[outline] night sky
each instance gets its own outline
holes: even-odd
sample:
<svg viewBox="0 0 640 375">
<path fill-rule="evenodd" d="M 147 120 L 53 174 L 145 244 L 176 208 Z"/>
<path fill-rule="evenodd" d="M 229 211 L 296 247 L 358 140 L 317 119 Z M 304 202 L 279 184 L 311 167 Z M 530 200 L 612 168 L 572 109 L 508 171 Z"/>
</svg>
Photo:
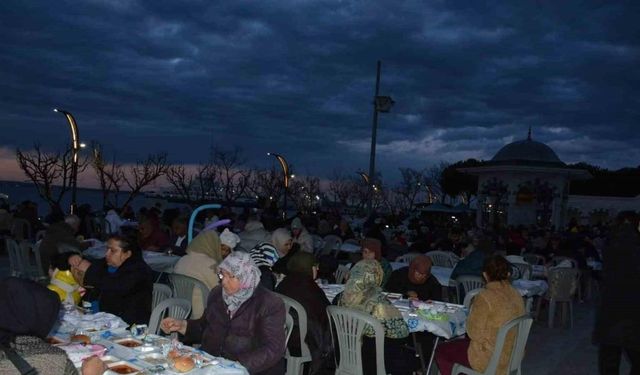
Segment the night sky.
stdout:
<svg viewBox="0 0 640 375">
<path fill-rule="evenodd" d="M 390 95 L 397 102 L 389 114 L 380 114 L 377 163 L 385 179 L 398 179 L 398 167 L 424 168 L 434 164 L 470 158 L 489 159 L 505 144 L 525 137 L 531 125 L 534 139 L 549 144 L 565 163 L 583 161 L 614 169 L 640 165 L 640 1 L 603 1 L 287 1 L 137 1 L 117 0 L 53 1 L 3 0 L 0 4 L 0 177 L 12 177 L 15 147 L 30 148 L 36 140 L 49 149 L 62 149 L 70 140 L 65 118 L 51 110 L 56 107 L 71 111 L 77 119 L 83 141 L 100 141 L 106 153 L 125 163 L 139 159 L 152 152 L 167 151 L 172 162 L 195 163 L 206 159 L 210 145 L 242 147 L 249 167 L 268 167 L 275 161 L 265 155 L 270 150 L 284 155 L 299 173 L 329 178 L 335 168 L 347 173 L 368 169 L 376 61 L 382 60 L 381 95 Z"/>
</svg>

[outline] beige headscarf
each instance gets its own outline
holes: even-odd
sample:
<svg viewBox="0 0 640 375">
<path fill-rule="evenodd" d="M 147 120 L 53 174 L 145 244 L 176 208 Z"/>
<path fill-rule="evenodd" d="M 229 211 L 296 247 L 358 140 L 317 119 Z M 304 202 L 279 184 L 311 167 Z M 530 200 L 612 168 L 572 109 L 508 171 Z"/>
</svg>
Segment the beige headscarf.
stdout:
<svg viewBox="0 0 640 375">
<path fill-rule="evenodd" d="M 281 255 L 281 256 L 286 254 L 281 254 L 282 249 L 286 243 L 286 242 L 291 240 L 292 238 L 291 234 L 288 229 L 282 228 L 278 228 L 272 233 L 271 242 L 272 244 L 277 250 Z"/>
<path fill-rule="evenodd" d="M 222 261 L 221 248 L 221 243 L 218 235 L 216 231 L 212 230 L 207 230 L 197 235 L 188 245 L 186 252 L 188 254 L 195 253 L 199 253 L 204 254 L 215 260 L 218 264 Z"/>
</svg>

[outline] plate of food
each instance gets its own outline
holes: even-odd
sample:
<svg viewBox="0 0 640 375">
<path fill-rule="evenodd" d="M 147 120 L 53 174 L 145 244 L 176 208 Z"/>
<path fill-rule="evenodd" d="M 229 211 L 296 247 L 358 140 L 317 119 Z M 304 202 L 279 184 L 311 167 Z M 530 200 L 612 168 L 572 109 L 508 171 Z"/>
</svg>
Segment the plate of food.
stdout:
<svg viewBox="0 0 640 375">
<path fill-rule="evenodd" d="M 125 361 L 119 361 L 117 362 L 111 363 L 108 367 L 106 374 L 136 374 L 140 373 L 143 369 L 129 362 Z"/>
</svg>

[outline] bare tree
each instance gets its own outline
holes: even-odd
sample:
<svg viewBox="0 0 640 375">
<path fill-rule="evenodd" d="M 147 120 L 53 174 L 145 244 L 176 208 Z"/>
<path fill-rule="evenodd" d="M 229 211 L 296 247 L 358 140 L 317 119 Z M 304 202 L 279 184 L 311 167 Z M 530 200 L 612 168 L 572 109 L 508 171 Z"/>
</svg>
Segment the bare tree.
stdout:
<svg viewBox="0 0 640 375">
<path fill-rule="evenodd" d="M 166 153 L 155 154 L 149 155 L 146 160 L 137 162 L 129 168 L 128 173 L 124 173 L 123 178 L 124 182 L 129 189 L 129 195 L 121 207 L 127 207 L 135 197 L 140 194 L 143 189 L 151 184 L 160 177 L 166 174 L 168 166 Z"/>
<path fill-rule="evenodd" d="M 257 199 L 267 202 L 272 201 L 278 202 L 283 194 L 282 172 L 273 165 L 270 169 L 264 170 L 259 170 L 255 169 L 251 174 L 248 181 L 247 188 L 248 192 L 257 197 Z"/>
<path fill-rule="evenodd" d="M 100 145 L 96 143 L 93 146 L 93 159 L 91 164 L 97 176 L 101 188 L 103 199 L 103 209 L 109 205 L 117 208 L 120 189 L 124 179 L 124 171 L 122 165 L 117 163 L 116 160 L 115 155 L 110 163 L 105 163 Z"/>
<path fill-rule="evenodd" d="M 242 155 L 242 151 L 238 146 L 230 150 L 226 150 L 215 148 L 212 151 L 212 169 L 209 175 L 209 183 L 212 189 L 213 195 L 227 204 L 231 204 L 245 195 L 250 179 L 251 173 L 251 169 L 244 169 L 243 165 L 246 161 Z"/>
<path fill-rule="evenodd" d="M 443 201 L 444 199 L 443 180 L 443 173 L 449 164 L 445 162 L 440 162 L 440 164 L 432 166 L 426 170 L 425 175 L 426 181 L 425 181 L 428 186 L 429 193 L 435 196 L 437 200 Z"/>
<path fill-rule="evenodd" d="M 395 206 L 405 212 L 412 212 L 415 206 L 416 200 L 425 189 L 426 179 L 423 171 L 419 171 L 411 168 L 399 168 L 402 179 L 397 187 L 393 189 L 393 199 Z"/>
<path fill-rule="evenodd" d="M 60 204 L 62 198 L 66 192 L 70 190 L 73 177 L 72 175 L 73 165 L 72 161 L 73 153 L 69 147 L 64 153 L 57 152 L 51 153 L 44 152 L 39 144 L 34 144 L 34 150 L 30 152 L 24 152 L 19 149 L 16 150 L 16 156 L 18 164 L 21 169 L 29 179 L 33 182 L 37 189 L 39 195 L 48 202 L 52 209 L 61 209 Z M 88 163 L 86 158 L 79 158 L 77 173 L 83 172 L 86 168 Z M 59 188 L 58 193 L 54 193 L 54 185 Z"/>
<path fill-rule="evenodd" d="M 334 170 L 332 178 L 329 184 L 329 191 L 333 196 L 333 200 L 338 203 L 342 207 L 347 207 L 350 205 L 350 201 L 354 193 L 354 186 L 357 182 L 352 178 L 348 178 L 339 171 L 338 170 Z"/>
<path fill-rule="evenodd" d="M 214 177 L 212 174 L 213 166 L 209 163 L 196 166 L 195 171 L 190 171 L 182 164 L 176 164 L 172 165 L 167 168 L 166 179 L 172 185 L 179 196 L 184 200 L 190 204 L 196 204 L 205 200 L 211 192 L 210 181 Z"/>
<path fill-rule="evenodd" d="M 290 188 L 291 196 L 298 211 L 305 213 L 309 213 L 317 207 L 320 199 L 320 185 L 319 178 L 310 176 L 299 177 L 298 175 L 292 182 Z"/>
</svg>

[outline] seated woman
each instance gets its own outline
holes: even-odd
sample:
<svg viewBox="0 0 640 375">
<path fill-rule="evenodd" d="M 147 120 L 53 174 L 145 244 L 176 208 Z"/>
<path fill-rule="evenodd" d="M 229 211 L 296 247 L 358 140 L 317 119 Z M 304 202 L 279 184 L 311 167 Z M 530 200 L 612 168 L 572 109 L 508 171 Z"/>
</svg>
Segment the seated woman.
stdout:
<svg viewBox="0 0 640 375">
<path fill-rule="evenodd" d="M 522 316 L 525 312 L 524 303 L 518 291 L 512 287 L 509 279 L 511 267 L 509 262 L 503 257 L 498 254 L 485 259 L 483 275 L 487 283 L 483 291 L 474 298 L 466 325 L 468 339 L 451 341 L 440 345 L 436 352 L 436 361 L 442 375 L 450 375 L 454 363 L 459 363 L 480 372 L 485 371 L 496 344 L 496 335 L 501 326 L 512 319 Z M 498 366 L 498 374 L 506 374 L 510 353 L 515 337 L 515 332 L 510 332 L 506 338 L 504 348 Z"/>
<path fill-rule="evenodd" d="M 326 308 L 330 304 L 325 294 L 314 281 L 317 275 L 318 269 L 314 255 L 304 252 L 299 252 L 290 259 L 288 265 L 289 273 L 277 287 L 276 291 L 297 301 L 303 306 L 307 314 L 308 329 L 305 341 L 309 347 L 312 356 L 311 373 L 315 373 L 323 366 L 322 359 L 324 344 L 330 344 L 330 337 L 328 329 L 328 320 Z M 299 331 L 294 328 L 288 343 L 289 352 L 294 356 L 300 356 L 301 350 L 300 346 Z"/>
<path fill-rule="evenodd" d="M 395 375 L 406 374 L 411 374 L 415 367 L 411 352 L 404 351 L 409 333 L 408 328 L 399 310 L 389 302 L 383 294 L 380 286 L 383 275 L 382 269 L 377 261 L 369 259 L 359 261 L 351 270 L 349 279 L 345 285 L 345 289 L 338 301 L 338 305 L 359 310 L 371 315 L 382 323 L 385 333 L 385 348 L 384 352 L 386 371 Z M 375 343 L 373 330 L 369 327 L 365 331 L 365 336 L 363 342 L 363 374 L 376 374 L 375 362 Z"/>
<path fill-rule="evenodd" d="M 236 234 L 232 232 L 227 228 L 220 234 L 221 248 L 221 254 L 223 259 L 227 257 L 235 248 L 241 241 L 240 237 Z"/>
<path fill-rule="evenodd" d="M 257 245 L 249 251 L 250 257 L 260 272 L 260 286 L 269 290 L 274 291 L 277 279 L 272 270 L 273 265 L 275 264 L 279 257 L 278 253 L 275 247 L 270 244 L 265 242 Z"/>
<path fill-rule="evenodd" d="M 421 301 L 432 300 L 442 300 L 442 287 L 437 280 L 431 273 L 432 262 L 430 258 L 423 255 L 419 255 L 412 261 L 408 267 L 404 267 L 392 272 L 385 288 L 386 292 L 401 293 L 405 298 L 423 300 Z"/>
<path fill-rule="evenodd" d="M 170 237 L 160 229 L 160 221 L 157 215 L 153 214 L 150 214 L 139 221 L 138 232 L 138 240 L 139 246 L 142 250 L 153 251 L 163 251 L 166 249 L 171 247 Z"/>
<path fill-rule="evenodd" d="M 259 286 L 260 272 L 246 252 L 233 252 L 219 265 L 221 285 L 211 291 L 204 314 L 199 320 L 179 320 L 171 318 L 164 319 L 160 326 L 165 333 L 178 332 L 184 336 L 186 342 L 201 342 L 201 349 L 215 356 L 219 356 L 240 362 L 252 375 L 282 375 L 285 371 L 284 355 L 285 351 L 285 307 L 281 299 L 271 292 Z"/>
<path fill-rule="evenodd" d="M 70 265 L 77 273 L 84 273 L 83 280 L 83 286 L 88 290 L 93 289 L 90 293 L 98 299 L 100 310 L 111 313 L 120 317 L 129 324 L 147 324 L 151 313 L 151 307 L 153 287 L 152 271 L 142 258 L 142 254 L 134 237 L 112 236 L 107 240 L 107 251 L 104 259 L 91 263 L 86 260 L 81 260 L 79 256 L 72 256 L 69 260 Z"/>
<path fill-rule="evenodd" d="M 222 261 L 220 238 L 215 230 L 205 230 L 196 236 L 188 245 L 186 251 L 186 255 L 179 260 L 174 267 L 174 272 L 180 274 L 192 277 L 204 283 L 210 290 L 219 284 L 218 275 L 218 266 Z M 203 314 L 205 301 L 202 300 L 202 293 L 198 290 L 194 290 L 192 298 L 192 317 L 198 318 Z"/>
<path fill-rule="evenodd" d="M 277 251 L 278 253 L 278 260 L 273 266 L 273 272 L 280 274 L 287 274 L 288 270 L 287 265 L 290 258 L 301 249 L 298 244 L 294 244 L 292 236 L 288 229 L 282 228 L 278 228 L 272 233 L 271 242 Z"/>
<path fill-rule="evenodd" d="M 28 280 L 11 277 L 0 281 L 0 374 L 36 373 L 43 375 L 77 375 L 79 372 L 63 350 L 44 341 L 46 337 L 53 327 L 57 320 L 60 307 L 60 301 L 57 294 L 41 285 Z M 105 364 L 94 356 L 84 362 L 82 368 L 82 375 L 102 374 L 106 369 Z M 17 369 L 21 362 L 26 367 L 21 371 Z M 35 372 L 26 372 L 33 368 Z"/>
<path fill-rule="evenodd" d="M 366 238 L 361 241 L 362 255 L 362 259 L 375 260 L 379 263 L 383 272 L 382 280 L 380 286 L 384 288 L 393 270 L 391 266 L 387 260 L 382 257 L 382 244 L 379 239 L 371 238 Z"/>
</svg>

